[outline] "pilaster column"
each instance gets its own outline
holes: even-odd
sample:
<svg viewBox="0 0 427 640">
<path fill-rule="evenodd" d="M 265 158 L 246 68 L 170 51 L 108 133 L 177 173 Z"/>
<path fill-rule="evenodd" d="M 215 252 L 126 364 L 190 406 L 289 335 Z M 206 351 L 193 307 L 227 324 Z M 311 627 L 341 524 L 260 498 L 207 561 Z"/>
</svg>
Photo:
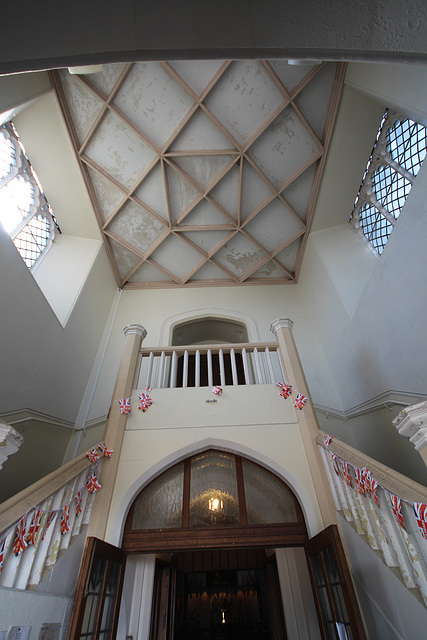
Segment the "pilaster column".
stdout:
<svg viewBox="0 0 427 640">
<path fill-rule="evenodd" d="M 427 401 L 426 401 L 409 406 L 402 410 L 393 421 L 393 424 L 400 435 L 408 438 L 410 442 L 414 444 L 415 449 L 419 452 L 427 466 Z"/>
<path fill-rule="evenodd" d="M 139 352 L 142 341 L 148 333 L 140 324 L 131 324 L 124 328 L 126 339 L 124 348 L 117 375 L 104 435 L 104 440 L 107 447 L 113 449 L 113 456 L 103 464 L 101 479 L 101 488 L 95 497 L 88 527 L 88 535 L 104 539 L 109 513 L 120 457 L 126 424 L 127 414 L 120 414 L 119 399 L 130 397 L 132 393 Z"/>
<path fill-rule="evenodd" d="M 330 488 L 320 451 L 315 439 L 319 431 L 316 415 L 311 401 L 307 383 L 292 332 L 293 321 L 286 318 L 278 318 L 271 323 L 270 330 L 275 334 L 279 347 L 278 352 L 286 379 L 286 383 L 291 384 L 293 388 L 292 394 L 294 398 L 298 392 L 309 397 L 302 411 L 297 411 L 300 430 L 323 522 L 325 527 L 337 521 L 337 515 Z"/>
</svg>

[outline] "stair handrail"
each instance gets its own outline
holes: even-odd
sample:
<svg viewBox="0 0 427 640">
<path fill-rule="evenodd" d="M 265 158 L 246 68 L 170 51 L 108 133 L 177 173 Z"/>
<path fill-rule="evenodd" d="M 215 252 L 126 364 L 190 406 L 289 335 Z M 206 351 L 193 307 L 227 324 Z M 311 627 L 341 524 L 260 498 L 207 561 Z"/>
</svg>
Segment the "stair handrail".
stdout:
<svg viewBox="0 0 427 640">
<path fill-rule="evenodd" d="M 203 344 L 176 346 L 167 346 L 145 347 L 140 348 L 139 353 L 143 355 L 150 355 L 151 352 L 155 356 L 160 356 L 164 352 L 167 356 L 175 352 L 178 354 L 183 354 L 186 350 L 189 354 L 193 354 L 198 350 L 202 355 L 209 351 L 218 352 L 222 349 L 223 350 L 231 351 L 231 349 L 239 351 L 243 349 L 252 350 L 255 348 L 259 350 L 263 350 L 266 348 L 273 350 L 278 349 L 278 343 L 275 341 L 271 341 L 267 342 L 233 343 L 226 343 L 222 344 L 218 343 L 210 344 Z"/>
<path fill-rule="evenodd" d="M 320 446 L 334 454 L 339 458 L 349 463 L 353 466 L 361 469 L 365 467 L 369 470 L 376 481 L 388 491 L 407 501 L 420 502 L 427 503 L 427 487 L 417 482 L 380 462 L 340 440 L 334 436 L 327 447 L 324 443 L 327 434 L 320 431 L 315 440 Z"/>
<path fill-rule="evenodd" d="M 31 508 L 40 504 L 59 490 L 85 470 L 90 468 L 92 464 L 88 458 L 86 453 L 84 453 L 48 474 L 10 498 L 0 504 L 0 535 L 18 522 L 21 517 Z"/>
</svg>

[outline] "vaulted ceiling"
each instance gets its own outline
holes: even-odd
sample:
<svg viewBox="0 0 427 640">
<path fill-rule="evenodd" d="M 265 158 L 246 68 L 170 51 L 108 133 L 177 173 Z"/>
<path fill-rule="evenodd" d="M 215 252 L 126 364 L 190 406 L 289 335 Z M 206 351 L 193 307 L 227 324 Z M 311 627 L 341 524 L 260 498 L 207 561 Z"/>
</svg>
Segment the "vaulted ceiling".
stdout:
<svg viewBox="0 0 427 640">
<path fill-rule="evenodd" d="M 50 72 L 81 166 L 118 286 L 129 288 L 282 283 L 297 282 L 342 88 L 345 65 L 333 63 L 295 66 L 284 60 L 262 61 L 174 61 L 104 65 L 102 72 L 85 75 L 72 75 L 66 70 Z"/>
</svg>

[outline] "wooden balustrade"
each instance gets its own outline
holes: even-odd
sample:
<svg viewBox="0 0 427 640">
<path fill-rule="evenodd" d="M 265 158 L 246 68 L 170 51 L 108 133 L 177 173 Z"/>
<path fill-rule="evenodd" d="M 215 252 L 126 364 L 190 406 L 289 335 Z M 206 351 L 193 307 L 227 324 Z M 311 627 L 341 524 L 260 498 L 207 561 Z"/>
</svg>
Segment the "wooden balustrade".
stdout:
<svg viewBox="0 0 427 640">
<path fill-rule="evenodd" d="M 319 434 L 316 439 L 322 454 L 323 461 L 337 510 L 342 516 L 369 545 L 376 552 L 381 555 L 384 561 L 402 581 L 405 586 L 427 607 L 427 540 L 423 537 L 416 521 L 413 506 L 413 502 L 427 503 L 427 489 L 409 478 L 393 470 L 335 438 L 326 448 L 323 435 Z M 337 472 L 336 462 L 331 454 L 348 463 L 350 468 L 367 469 L 378 483 L 376 491 L 379 506 L 366 490 L 363 495 L 357 489 L 354 472 L 350 470 L 352 486 L 347 484 L 339 467 Z M 391 504 L 390 494 L 401 498 L 401 512 L 404 519 L 405 528 L 398 523 Z"/>
<path fill-rule="evenodd" d="M 284 376 L 277 350 L 277 342 L 266 342 L 264 343 L 244 343 L 220 345 L 191 345 L 180 347 L 143 348 L 139 350 L 140 357 L 135 383 L 136 388 L 150 387 L 155 388 L 164 388 L 238 385 L 271 384 L 284 380 Z"/>
</svg>

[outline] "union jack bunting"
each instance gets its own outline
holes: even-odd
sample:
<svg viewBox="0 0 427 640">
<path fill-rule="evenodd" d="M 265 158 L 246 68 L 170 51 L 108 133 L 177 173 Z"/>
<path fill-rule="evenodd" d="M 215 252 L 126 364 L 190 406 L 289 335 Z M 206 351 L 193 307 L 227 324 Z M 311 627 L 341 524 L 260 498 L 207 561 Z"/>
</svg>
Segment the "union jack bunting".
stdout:
<svg viewBox="0 0 427 640">
<path fill-rule="evenodd" d="M 379 506 L 379 500 L 378 496 L 376 492 L 378 487 L 378 483 L 371 475 L 370 477 L 370 493 L 375 503 Z"/>
<path fill-rule="evenodd" d="M 363 480 L 365 491 L 368 494 L 372 494 L 371 480 L 372 476 L 371 477 L 371 472 L 369 471 L 365 468 L 363 468 L 362 471 Z"/>
<path fill-rule="evenodd" d="M 6 539 L 5 537 L 4 539 L 0 541 L 0 574 L 1 574 L 3 566 L 5 552 L 4 554 Z"/>
<path fill-rule="evenodd" d="M 113 454 L 113 450 L 106 447 L 105 443 L 101 442 L 100 442 L 98 446 L 99 448 L 102 452 L 105 457 L 110 458 L 111 458 L 112 454 Z"/>
<path fill-rule="evenodd" d="M 299 393 L 298 393 L 293 405 L 294 408 L 302 410 L 304 406 L 307 401 L 307 397 Z"/>
<path fill-rule="evenodd" d="M 26 542 L 30 545 L 34 546 L 36 541 L 36 537 L 40 526 L 40 522 L 42 515 L 42 511 L 39 509 L 35 509 L 33 515 L 31 523 L 26 538 Z"/>
<path fill-rule="evenodd" d="M 152 391 L 152 388 L 149 386 L 148 385 L 145 389 L 146 392 L 148 392 Z"/>
<path fill-rule="evenodd" d="M 131 409 L 130 402 L 130 398 L 124 398 L 119 400 L 120 409 L 120 413 L 122 414 L 126 414 L 130 413 Z"/>
<path fill-rule="evenodd" d="M 61 535 L 65 535 L 64 534 L 69 532 L 70 531 L 69 518 L 69 504 L 67 504 L 63 506 L 62 511 L 62 516 L 60 522 L 60 531 Z"/>
<path fill-rule="evenodd" d="M 47 531 L 56 515 L 58 510 L 53 510 L 55 511 L 50 512 L 47 519 L 43 534 L 42 539 L 44 541 Z"/>
<path fill-rule="evenodd" d="M 324 444 L 326 447 L 329 446 L 329 445 L 332 440 L 332 436 L 328 435 L 324 438 Z"/>
<path fill-rule="evenodd" d="M 90 476 L 87 479 L 86 485 L 89 493 L 95 493 L 101 486 L 94 472 L 92 472 Z"/>
<path fill-rule="evenodd" d="M 359 493 L 363 495 L 365 494 L 365 486 L 364 477 L 365 469 L 355 468 L 356 483 Z"/>
<path fill-rule="evenodd" d="M 414 503 L 413 506 L 418 525 L 420 529 L 421 533 L 426 540 L 427 538 L 427 504 L 419 503 Z"/>
<path fill-rule="evenodd" d="M 82 498 L 81 491 L 79 491 L 75 497 L 76 507 L 75 506 L 75 511 L 76 519 L 82 512 Z"/>
<path fill-rule="evenodd" d="M 341 465 L 343 473 L 343 476 L 347 484 L 347 485 L 351 486 L 351 477 L 348 468 L 348 463 L 342 460 L 340 460 Z"/>
<path fill-rule="evenodd" d="M 339 460 L 335 454 L 331 452 L 331 458 L 333 462 L 333 467 L 335 472 L 338 477 L 340 476 L 340 471 L 339 464 L 338 460 Z"/>
<path fill-rule="evenodd" d="M 15 534 L 15 539 L 13 549 L 14 549 L 14 553 L 16 557 L 27 547 L 27 543 L 25 539 L 26 528 L 25 524 L 26 516 L 23 516 L 19 521 L 16 527 Z"/>
<path fill-rule="evenodd" d="M 153 403 L 152 399 L 145 393 L 143 393 L 138 395 L 138 396 L 140 400 L 140 404 L 137 408 L 143 412 L 147 411 L 148 409 Z"/>
<path fill-rule="evenodd" d="M 401 511 L 401 499 L 393 494 L 389 494 L 390 501 L 392 510 L 399 525 L 405 529 L 406 531 L 406 527 L 404 521 L 403 515 Z"/>
<path fill-rule="evenodd" d="M 217 395 L 222 395 L 222 388 L 218 386 L 214 386 L 212 389 L 212 393 L 216 394 Z"/>
<path fill-rule="evenodd" d="M 96 449 L 94 448 L 87 452 L 87 458 L 93 463 L 97 462 L 99 459 L 99 455 Z"/>
<path fill-rule="evenodd" d="M 275 384 L 280 388 L 280 392 L 279 395 L 285 399 L 287 399 L 291 394 L 292 390 L 292 386 L 287 384 L 279 383 Z"/>
</svg>

